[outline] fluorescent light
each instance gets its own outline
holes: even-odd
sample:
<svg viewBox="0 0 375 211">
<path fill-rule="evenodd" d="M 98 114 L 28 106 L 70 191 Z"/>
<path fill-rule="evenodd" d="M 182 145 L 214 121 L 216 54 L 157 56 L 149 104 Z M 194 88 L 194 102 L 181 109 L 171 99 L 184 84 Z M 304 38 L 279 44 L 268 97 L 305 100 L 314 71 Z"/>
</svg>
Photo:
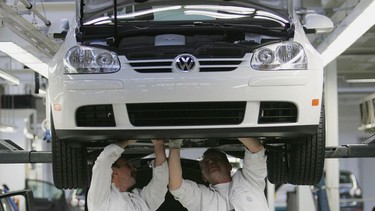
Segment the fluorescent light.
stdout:
<svg viewBox="0 0 375 211">
<path fill-rule="evenodd" d="M 359 38 L 369 29 L 375 24 L 375 0 L 361 0 L 348 16 L 347 16 L 332 34 L 326 38 L 324 42 L 318 47 L 318 51 L 322 53 L 321 54 L 323 61 L 324 66 L 329 63 L 341 54 Z"/>
<path fill-rule="evenodd" d="M 0 42 L 0 50 L 14 59 L 32 69 L 47 78 L 48 78 L 48 65 L 21 47 L 16 44 L 12 42 Z"/>
<path fill-rule="evenodd" d="M 107 22 L 111 22 L 110 17 L 99 17 L 101 18 L 97 18 L 90 21 L 84 23 L 84 25 L 88 25 L 100 23 L 104 21 Z"/>
<path fill-rule="evenodd" d="M 254 16 L 254 19 L 258 19 L 269 20 L 279 23 L 281 26 L 285 26 L 285 23 L 282 22 L 278 20 L 272 18 L 261 16 Z"/>
<path fill-rule="evenodd" d="M 20 82 L 19 78 L 2 70 L 1 68 L 0 71 L 0 78 L 2 78 L 10 82 L 15 85 L 19 85 L 20 83 Z"/>
<path fill-rule="evenodd" d="M 167 6 L 169 7 L 164 7 L 152 9 L 150 9 L 142 11 L 130 13 L 129 14 L 119 15 L 116 17 L 119 19 L 124 19 L 133 18 L 138 16 L 151 14 L 164 11 L 175 10 L 181 9 L 181 6 Z M 114 20 L 114 16 L 113 15 L 110 17 L 100 17 L 84 23 L 84 25 L 96 24 L 100 24 L 107 23 L 111 20 Z"/>
<path fill-rule="evenodd" d="M 348 83 L 375 83 L 375 79 L 346 79 L 345 81 Z"/>
<path fill-rule="evenodd" d="M 0 123 L 0 131 L 3 132 L 12 133 L 17 131 L 17 127 L 15 127 L 15 126 L 3 123 Z"/>
<path fill-rule="evenodd" d="M 249 15 L 232 14 L 226 14 L 217 12 L 213 12 L 197 10 L 186 10 L 184 13 L 188 15 L 199 15 L 211 17 L 221 19 L 231 19 L 247 17 Z"/>
<path fill-rule="evenodd" d="M 180 6 L 168 6 L 166 7 L 156 8 L 142 11 L 131 13 L 130 14 L 118 15 L 117 18 L 122 19 L 132 18 L 138 16 L 144 15 L 151 14 L 159 12 L 174 10 L 177 10 L 183 8 Z M 114 16 L 111 18 L 114 19 Z"/>
<path fill-rule="evenodd" d="M 189 9 L 208 10 L 213 10 L 217 11 L 217 10 L 221 11 L 225 11 L 230 13 L 245 14 L 250 14 L 254 13 L 255 9 L 251 8 L 238 7 L 234 6 L 226 6 L 208 5 L 186 5 L 188 6 L 184 6 L 184 8 Z"/>
<path fill-rule="evenodd" d="M 272 20 L 274 20 L 275 19 L 280 21 L 284 23 L 284 26 L 286 22 L 287 24 L 289 21 L 272 13 L 265 11 L 260 11 L 262 10 L 256 12 L 256 16 L 264 16 L 270 18 Z"/>
</svg>

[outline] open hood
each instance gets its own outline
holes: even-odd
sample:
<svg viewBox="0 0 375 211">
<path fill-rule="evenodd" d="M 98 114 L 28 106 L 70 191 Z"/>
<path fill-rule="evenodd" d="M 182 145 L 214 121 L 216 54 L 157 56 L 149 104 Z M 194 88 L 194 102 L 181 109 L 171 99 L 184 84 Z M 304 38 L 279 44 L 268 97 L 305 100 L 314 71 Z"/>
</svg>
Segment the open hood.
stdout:
<svg viewBox="0 0 375 211">
<path fill-rule="evenodd" d="M 161 0 L 115 0 L 111 1 L 105 0 L 77 0 L 77 15 L 79 26 L 107 25 L 116 26 L 125 25 L 129 23 L 143 23 L 147 22 L 151 24 L 162 22 L 180 21 L 189 22 L 236 21 L 251 22 L 251 20 L 260 19 L 265 20 L 274 21 L 282 25 L 289 23 L 292 16 L 290 8 L 292 9 L 291 0 L 247 0 L 225 1 L 221 0 L 197 1 L 193 0 L 185 1 Z"/>
</svg>

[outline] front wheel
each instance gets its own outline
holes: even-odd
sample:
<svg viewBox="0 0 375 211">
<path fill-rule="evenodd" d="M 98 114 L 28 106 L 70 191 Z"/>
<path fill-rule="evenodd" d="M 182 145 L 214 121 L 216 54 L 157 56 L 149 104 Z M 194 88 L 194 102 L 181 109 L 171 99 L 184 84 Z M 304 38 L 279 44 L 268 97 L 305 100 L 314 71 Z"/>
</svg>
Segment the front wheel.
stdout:
<svg viewBox="0 0 375 211">
<path fill-rule="evenodd" d="M 325 118 L 324 107 L 322 107 L 319 126 L 317 131 L 315 135 L 308 136 L 298 140 L 292 144 L 288 144 L 289 159 L 288 182 L 292 184 L 299 185 L 313 185 L 319 183 L 323 175 L 324 170 L 325 152 Z"/>
<path fill-rule="evenodd" d="M 287 162 L 285 148 L 284 146 L 281 146 L 277 147 L 269 147 L 266 152 L 267 152 L 267 163 L 268 179 L 272 184 L 279 185 L 287 183 L 287 167 L 288 169 Z"/>
<path fill-rule="evenodd" d="M 52 118 L 51 116 L 51 124 L 52 146 L 52 158 L 53 176 L 54 182 L 56 187 L 62 189 L 84 188 L 87 187 L 87 169 L 86 148 L 80 144 L 71 143 L 63 140 L 60 140 L 56 134 Z"/>
</svg>

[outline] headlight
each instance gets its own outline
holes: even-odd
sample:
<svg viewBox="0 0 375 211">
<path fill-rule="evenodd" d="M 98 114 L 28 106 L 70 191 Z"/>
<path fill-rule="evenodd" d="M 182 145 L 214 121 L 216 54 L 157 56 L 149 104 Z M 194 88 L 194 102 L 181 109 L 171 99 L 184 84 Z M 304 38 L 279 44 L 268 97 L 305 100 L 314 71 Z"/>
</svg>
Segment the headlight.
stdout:
<svg viewBox="0 0 375 211">
<path fill-rule="evenodd" d="M 293 42 L 283 42 L 281 43 L 273 44 L 262 47 L 254 51 L 253 56 L 251 60 L 251 67 L 256 70 L 288 70 L 307 69 L 307 60 L 305 52 L 303 48 L 299 43 Z"/>
<path fill-rule="evenodd" d="M 66 54 L 64 61 L 65 69 L 65 73 L 70 74 L 78 73 L 78 74 L 101 73 L 112 73 L 118 71 L 120 68 L 120 63 L 117 54 L 113 52 L 103 49 L 93 47 L 81 46 L 75 46 L 70 49 Z"/>
</svg>

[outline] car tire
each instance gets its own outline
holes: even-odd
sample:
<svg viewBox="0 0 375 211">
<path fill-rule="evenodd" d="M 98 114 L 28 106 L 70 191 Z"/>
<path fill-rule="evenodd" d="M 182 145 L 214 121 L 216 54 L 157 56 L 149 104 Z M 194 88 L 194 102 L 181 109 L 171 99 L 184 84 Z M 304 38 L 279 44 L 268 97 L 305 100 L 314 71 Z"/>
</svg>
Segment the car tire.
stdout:
<svg viewBox="0 0 375 211">
<path fill-rule="evenodd" d="M 267 149 L 267 163 L 268 179 L 270 183 L 277 185 L 285 184 L 288 182 L 287 171 L 287 163 L 285 150 L 283 146 L 281 147 L 276 147 Z"/>
<path fill-rule="evenodd" d="M 297 143 L 289 144 L 288 143 L 289 147 L 288 151 L 290 152 L 289 157 L 288 182 L 289 183 L 297 185 L 313 185 L 319 183 L 323 175 L 324 170 L 325 152 L 325 118 L 324 107 L 322 106 L 319 126 L 316 134 L 302 138 L 303 140 L 299 139 Z"/>
<path fill-rule="evenodd" d="M 86 148 L 79 144 L 70 143 L 66 141 L 61 140 L 57 137 L 52 118 L 51 116 L 51 124 L 52 146 L 52 156 L 53 178 L 56 187 L 62 189 L 62 188 L 66 189 L 83 188 L 87 187 L 87 170 Z"/>
</svg>

